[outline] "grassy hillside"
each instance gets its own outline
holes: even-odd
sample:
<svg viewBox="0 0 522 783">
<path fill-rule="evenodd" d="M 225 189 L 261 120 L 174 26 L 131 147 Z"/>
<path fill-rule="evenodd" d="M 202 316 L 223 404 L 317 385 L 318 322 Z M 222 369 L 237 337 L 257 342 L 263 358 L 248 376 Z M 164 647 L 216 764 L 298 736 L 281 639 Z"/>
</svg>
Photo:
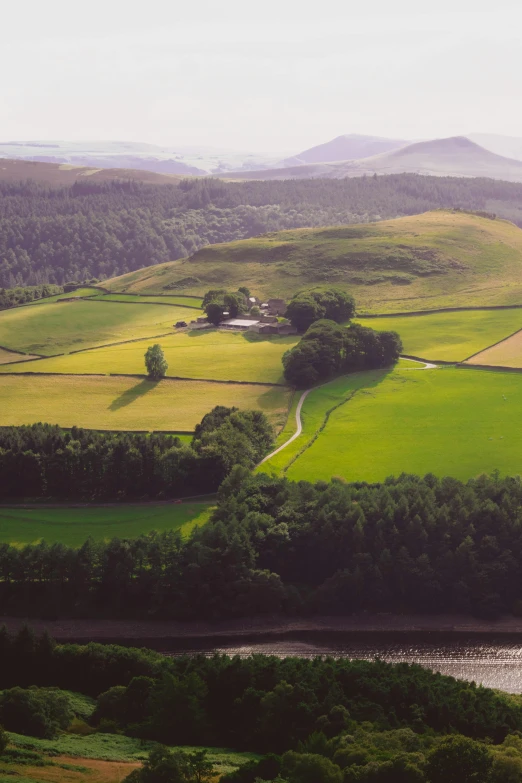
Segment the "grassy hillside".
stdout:
<svg viewBox="0 0 522 783">
<path fill-rule="evenodd" d="M 173 330 L 173 325 L 176 321 L 198 317 L 200 311 L 183 307 L 152 304 L 134 306 L 126 303 L 82 300 L 75 302 L 63 302 L 20 307 L 0 312 L 0 346 L 14 350 L 46 356 L 124 340 L 163 334 Z"/>
<path fill-rule="evenodd" d="M 115 537 L 124 538 L 134 537 L 153 531 L 180 530 L 182 535 L 186 535 L 197 525 L 204 525 L 209 518 L 211 505 L 207 503 L 183 503 L 179 504 L 116 505 L 111 507 L 61 508 L 0 508 L 0 542 L 21 545 L 44 540 L 48 543 L 61 543 L 72 547 L 81 546 L 88 537 L 94 540 L 108 540 Z"/>
<path fill-rule="evenodd" d="M 81 376 L 42 376 L 1 375 L 0 380 L 0 426 L 29 424 L 40 422 L 56 423 L 64 427 L 78 426 L 88 428 L 114 430 L 144 430 L 191 431 L 207 412 L 217 405 L 234 406 L 244 409 L 261 409 L 277 428 L 284 424 L 291 394 L 286 388 L 273 386 L 166 380 L 158 382 L 129 377 Z"/>
<path fill-rule="evenodd" d="M 521 473 L 522 432 L 512 424 L 522 416 L 522 377 L 516 374 L 468 369 L 445 368 L 430 370 L 399 369 L 394 371 L 378 371 L 341 378 L 311 393 L 303 405 L 304 434 L 266 465 L 267 471 L 287 469 L 286 474 L 292 480 L 328 480 L 333 476 L 340 476 L 349 481 L 382 481 L 388 476 L 405 472 L 423 475 L 428 472 L 463 479 L 499 469 L 502 474 L 515 475 Z M 326 413 L 335 406 L 322 430 Z M 366 383 L 360 382 L 366 374 Z"/>
<path fill-rule="evenodd" d="M 520 304 L 522 300 L 522 231 L 510 222 L 446 211 L 434 211 L 415 216 L 368 224 L 322 229 L 303 229 L 267 234 L 252 239 L 205 247 L 189 258 L 140 270 L 108 281 L 104 284 L 112 290 L 133 293 L 160 293 L 177 286 L 187 292 L 200 294 L 217 285 L 233 288 L 246 284 L 260 296 L 282 296 L 288 298 L 297 290 L 307 286 L 334 284 L 351 291 L 356 299 L 359 312 L 395 312 L 417 310 L 431 310 L 442 307 Z"/>
</svg>

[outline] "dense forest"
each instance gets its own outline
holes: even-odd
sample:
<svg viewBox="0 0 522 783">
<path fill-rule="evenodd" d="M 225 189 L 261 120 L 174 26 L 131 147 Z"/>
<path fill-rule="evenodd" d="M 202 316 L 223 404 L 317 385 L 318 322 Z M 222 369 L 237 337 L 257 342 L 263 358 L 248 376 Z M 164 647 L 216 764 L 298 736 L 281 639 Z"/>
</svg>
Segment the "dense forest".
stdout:
<svg viewBox="0 0 522 783">
<path fill-rule="evenodd" d="M 218 505 L 209 523 L 184 541 L 176 532 L 153 533 L 133 539 L 94 543 L 91 539 L 78 549 L 43 542 L 23 547 L 0 545 L 0 613 L 53 616 L 158 617 L 185 619 L 212 619 L 274 613 L 313 613 L 346 614 L 362 611 L 437 612 L 465 612 L 492 619 L 504 612 L 522 613 L 522 528 L 521 524 L 522 482 L 517 478 L 483 477 L 464 483 L 451 478 L 400 476 L 379 484 L 345 484 L 338 480 L 313 484 L 250 474 L 247 468 L 236 465 L 220 487 Z"/>
<path fill-rule="evenodd" d="M 72 719 L 68 692 L 81 692 L 97 699 L 94 712 L 83 721 L 84 730 L 123 734 L 168 745 L 221 746 L 267 754 L 221 779 L 230 783 L 246 783 L 275 779 L 292 783 L 481 783 L 518 783 L 522 774 L 522 706 L 517 698 L 425 670 L 417 665 L 327 659 L 280 659 L 259 655 L 244 659 L 223 656 L 166 658 L 154 652 L 108 645 L 57 645 L 47 636 L 36 638 L 25 628 L 14 639 L 0 630 L 0 714 L 6 729 L 36 736 L 53 736 Z M 166 774 L 169 764 L 186 760 L 157 745 L 140 773 L 132 772 L 128 783 L 181 783 L 195 778 Z M 75 732 L 82 733 L 78 719 Z"/>
<path fill-rule="evenodd" d="M 100 432 L 74 427 L 68 432 L 56 425 L 42 424 L 0 428 L 0 499 L 42 498 L 85 500 L 138 498 L 142 499 L 175 497 L 215 492 L 235 463 L 252 468 L 267 452 L 273 441 L 273 430 L 262 411 L 242 411 L 218 405 L 197 424 L 191 444 L 185 444 L 176 436 L 159 433 L 146 434 L 127 432 Z"/>
<path fill-rule="evenodd" d="M 150 265 L 189 256 L 203 245 L 246 238 L 266 232 L 289 228 L 322 226 L 368 221 L 420 213 L 431 209 L 452 207 L 470 210 L 492 210 L 522 225 L 522 185 L 491 180 L 430 177 L 404 174 L 378 177 L 337 180 L 270 181 L 233 183 L 204 179 L 182 181 L 179 185 L 147 185 L 134 182 L 113 181 L 101 183 L 82 181 L 68 187 L 53 187 L 30 181 L 19 183 L 0 182 L 0 289 L 47 283 L 61 285 L 72 280 L 104 279 Z"/>
</svg>

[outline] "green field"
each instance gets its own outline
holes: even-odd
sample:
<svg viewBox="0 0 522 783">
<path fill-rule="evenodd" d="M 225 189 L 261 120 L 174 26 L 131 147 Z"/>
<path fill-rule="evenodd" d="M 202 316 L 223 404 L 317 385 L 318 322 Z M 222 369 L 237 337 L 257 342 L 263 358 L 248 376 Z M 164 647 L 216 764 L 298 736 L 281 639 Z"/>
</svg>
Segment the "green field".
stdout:
<svg viewBox="0 0 522 783">
<path fill-rule="evenodd" d="M 245 284 L 259 297 L 280 296 L 288 299 L 302 287 L 336 284 L 354 294 L 359 313 L 397 312 L 419 310 L 432 310 L 442 307 L 522 304 L 522 230 L 506 220 L 492 220 L 473 215 L 438 210 L 419 215 L 374 223 L 317 229 L 299 229 L 268 234 L 250 239 L 203 247 L 190 258 L 146 268 L 103 282 L 109 290 L 148 294 L 163 293 L 166 285 L 181 284 L 188 293 L 201 294 L 218 283 L 231 290 Z"/>
<path fill-rule="evenodd" d="M 284 383 L 282 368 L 282 354 L 299 340 L 297 336 L 279 337 L 205 329 L 179 332 L 165 337 L 136 341 L 59 357 L 19 364 L 1 366 L 1 372 L 31 372 L 54 373 L 145 374 L 144 355 L 149 345 L 157 341 L 161 345 L 169 366 L 167 375 L 173 377 L 201 378 L 269 383 Z"/>
<path fill-rule="evenodd" d="M 47 356 L 108 343 L 163 334 L 173 330 L 173 324 L 178 320 L 186 320 L 187 313 L 197 315 L 200 311 L 152 304 L 134 307 L 117 303 L 104 303 L 86 300 L 46 304 L 42 303 L 38 306 L 14 308 L 0 312 L 0 345 L 15 350 Z"/>
<path fill-rule="evenodd" d="M 513 424 L 522 417 L 522 377 L 516 374 L 468 369 L 445 368 L 432 370 L 398 369 L 394 371 L 373 371 L 340 378 L 312 392 L 303 405 L 304 433 L 286 449 L 266 464 L 266 471 L 279 471 L 288 466 L 287 474 L 290 479 L 317 480 L 340 476 L 349 481 L 379 481 L 404 471 L 422 475 L 428 472 L 464 479 L 497 469 L 505 474 L 522 474 L 522 431 Z M 323 430 L 326 412 L 343 401 L 331 414 Z M 304 449 L 303 453 L 292 461 Z"/>
<path fill-rule="evenodd" d="M 33 543 L 43 540 L 50 544 L 60 543 L 73 547 L 81 546 L 89 537 L 96 541 L 114 538 L 131 538 L 153 531 L 179 530 L 182 535 L 188 535 L 194 527 L 205 524 L 211 513 L 211 503 L 187 503 L 178 504 L 117 505 L 102 507 L 67 508 L 63 507 L 35 508 L 8 508 L 0 507 L 0 543 L 8 543 L 18 545 Z"/>
<path fill-rule="evenodd" d="M 142 296 L 127 294 L 116 294 L 99 294 L 91 298 L 97 301 L 111 301 L 129 303 L 145 304 L 147 303 L 152 304 L 177 305 L 201 310 L 201 306 L 202 302 L 201 297 L 187 297 L 171 295 Z M 192 313 L 187 312 L 187 317 L 194 317 Z"/>
<path fill-rule="evenodd" d="M 405 354 L 421 357 L 431 361 L 439 361 L 460 362 L 504 338 L 522 327 L 522 307 L 503 310 L 484 310 L 429 314 L 414 316 L 375 318 L 357 318 L 358 322 L 373 329 L 381 331 L 390 330 L 397 331 L 401 337 Z"/>
<path fill-rule="evenodd" d="M 96 429 L 162 431 L 192 431 L 201 418 L 216 405 L 235 406 L 244 409 L 261 409 L 278 429 L 285 422 L 291 392 L 287 388 L 273 386 L 166 380 L 157 382 L 129 377 L 81 376 L 40 376 L 2 375 L 0 379 L 0 426 L 48 422 L 67 427 L 77 426 Z"/>
</svg>

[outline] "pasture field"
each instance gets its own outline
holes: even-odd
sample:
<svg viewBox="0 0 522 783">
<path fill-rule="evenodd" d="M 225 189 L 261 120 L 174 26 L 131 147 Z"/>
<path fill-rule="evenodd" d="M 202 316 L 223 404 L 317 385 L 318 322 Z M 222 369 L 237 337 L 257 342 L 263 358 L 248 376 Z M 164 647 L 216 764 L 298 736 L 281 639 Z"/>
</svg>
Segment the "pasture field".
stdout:
<svg viewBox="0 0 522 783">
<path fill-rule="evenodd" d="M 167 376 L 219 380 L 245 381 L 267 383 L 284 383 L 282 363 L 282 355 L 298 341 L 298 336 L 278 337 L 207 329 L 178 332 L 164 337 L 152 338 L 79 353 L 26 363 L 1 366 L 1 372 L 41 372 L 73 374 L 80 373 L 121 374 L 145 374 L 144 355 L 149 345 L 158 341 L 164 352 L 168 365 Z"/>
<path fill-rule="evenodd" d="M 433 310 L 443 307 L 502 305 L 520 304 L 522 300 L 522 230 L 507 220 L 493 220 L 466 213 L 438 210 L 423 214 L 373 223 L 313 229 L 300 229 L 271 233 L 245 240 L 205 246 L 188 258 L 145 268 L 104 282 L 104 287 L 114 291 L 151 294 L 164 292 L 169 285 L 179 285 L 187 293 L 202 294 L 217 283 L 232 290 L 244 284 L 260 297 L 279 296 L 288 299 L 298 290 L 307 287 L 333 285 L 339 286 L 353 293 L 360 313 L 387 313 L 422 310 Z"/>
<path fill-rule="evenodd" d="M 64 427 L 80 426 L 85 428 L 114 430 L 181 431 L 191 432 L 204 415 L 216 405 L 235 406 L 244 409 L 261 409 L 277 429 L 285 422 L 291 392 L 287 388 L 262 385 L 232 384 L 209 382 L 164 380 L 157 382 L 129 377 L 81 376 L 42 376 L 1 375 L 0 380 L 0 425 L 18 425 L 42 422 L 56 423 Z"/>
<path fill-rule="evenodd" d="M 485 350 L 469 359 L 467 363 L 471 365 L 476 364 L 505 367 L 522 368 L 522 332 L 518 332 L 497 345 L 493 345 Z"/>
<path fill-rule="evenodd" d="M 128 294 L 113 293 L 115 294 L 99 294 L 92 297 L 93 300 L 106 302 L 111 301 L 127 303 L 176 305 L 201 310 L 202 301 L 201 297 L 178 296 L 172 295 L 143 296 Z M 186 317 L 191 317 L 194 315 L 188 312 Z"/>
<path fill-rule="evenodd" d="M 516 374 L 457 368 L 440 368 L 429 370 L 398 370 L 360 373 L 368 378 L 354 390 L 353 376 L 344 376 L 310 394 L 303 406 L 307 432 L 289 447 L 295 454 L 311 443 L 288 468 L 286 475 L 291 479 L 319 480 L 339 476 L 349 481 L 382 481 L 388 476 L 407 472 L 423 475 L 431 471 L 440 476 L 450 475 L 462 479 L 497 470 L 506 475 L 522 474 L 522 431 L 514 425 L 522 415 L 522 377 Z M 332 401 L 329 395 L 334 392 L 337 399 L 344 397 L 349 401 L 332 411 L 324 428 L 319 432 Z M 284 460 L 285 449 L 279 456 L 283 463 L 272 467 L 280 470 L 288 466 L 292 453 Z"/>
<path fill-rule="evenodd" d="M 200 311 L 151 304 L 146 306 L 133 307 L 117 303 L 104 303 L 86 300 L 74 302 L 52 303 L 38 306 L 14 308 L 0 312 L 0 345 L 19 351 L 47 356 L 119 341 L 163 334 L 171 331 L 176 320 L 185 320 L 187 312 L 196 314 Z"/>
<path fill-rule="evenodd" d="M 365 388 L 379 382 L 390 370 L 373 370 L 343 376 L 311 390 L 304 402 L 301 410 L 302 432 L 300 436 L 279 453 L 257 468 L 257 472 L 267 472 L 271 474 L 278 474 L 289 466 L 298 456 L 302 450 L 310 445 L 323 423 L 328 412 L 347 401 L 360 388 Z M 284 430 L 287 437 L 278 437 L 275 447 L 278 447 L 296 432 L 295 423 L 295 411 L 302 392 L 296 392 L 292 404 L 292 409 Z"/>
<path fill-rule="evenodd" d="M 171 530 L 179 530 L 182 536 L 186 536 L 197 526 L 203 526 L 208 520 L 212 507 L 210 503 L 200 502 L 188 502 L 180 504 L 130 504 L 82 507 L 14 508 L 0 507 L 0 543 L 19 545 L 34 543 L 43 540 L 50 544 L 59 543 L 72 547 L 80 547 L 89 537 L 96 541 L 107 540 L 117 537 L 122 538 L 133 538 L 152 531 L 161 532 Z"/>
<path fill-rule="evenodd" d="M 417 316 L 373 318 L 357 318 L 357 322 L 379 331 L 391 330 L 398 332 L 402 340 L 404 353 L 425 358 L 429 361 L 438 361 L 461 362 L 481 350 L 503 339 L 522 327 L 522 307 L 503 310 L 484 310 L 426 314 Z"/>
</svg>

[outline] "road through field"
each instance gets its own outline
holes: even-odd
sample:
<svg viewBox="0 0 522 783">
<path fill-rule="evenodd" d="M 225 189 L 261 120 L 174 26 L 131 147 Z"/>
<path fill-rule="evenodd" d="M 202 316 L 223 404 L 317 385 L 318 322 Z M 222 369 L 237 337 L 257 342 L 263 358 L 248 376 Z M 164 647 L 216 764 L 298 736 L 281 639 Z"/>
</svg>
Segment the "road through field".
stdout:
<svg viewBox="0 0 522 783">
<path fill-rule="evenodd" d="M 321 386 L 317 386 L 303 392 L 299 400 L 296 410 L 295 418 L 296 422 L 296 432 L 285 442 L 275 450 L 269 454 L 260 462 L 258 466 L 261 465 L 279 453 L 301 435 L 302 431 L 301 409 L 306 398 L 311 391 L 321 388 Z M 409 369 L 421 370 L 436 369 L 439 365 L 427 362 L 423 362 L 416 360 L 408 359 L 409 362 L 425 365 L 422 367 Z"/>
</svg>

